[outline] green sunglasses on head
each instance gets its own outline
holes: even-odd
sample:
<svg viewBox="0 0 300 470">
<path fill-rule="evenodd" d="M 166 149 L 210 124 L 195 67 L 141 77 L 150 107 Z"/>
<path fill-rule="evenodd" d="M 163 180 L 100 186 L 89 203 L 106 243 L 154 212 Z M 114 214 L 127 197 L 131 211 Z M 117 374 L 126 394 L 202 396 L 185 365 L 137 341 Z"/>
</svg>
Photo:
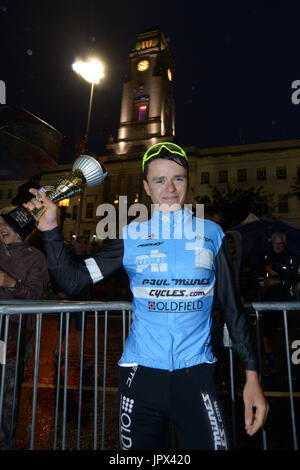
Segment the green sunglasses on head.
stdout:
<svg viewBox="0 0 300 470">
<path fill-rule="evenodd" d="M 187 156 L 184 150 L 179 146 L 178 145 L 171 142 L 161 142 L 153 145 L 146 151 L 143 157 L 142 166 L 143 172 L 145 163 L 153 157 L 158 156 L 163 149 L 167 150 L 169 153 L 178 155 L 185 158 L 187 161 Z"/>
</svg>

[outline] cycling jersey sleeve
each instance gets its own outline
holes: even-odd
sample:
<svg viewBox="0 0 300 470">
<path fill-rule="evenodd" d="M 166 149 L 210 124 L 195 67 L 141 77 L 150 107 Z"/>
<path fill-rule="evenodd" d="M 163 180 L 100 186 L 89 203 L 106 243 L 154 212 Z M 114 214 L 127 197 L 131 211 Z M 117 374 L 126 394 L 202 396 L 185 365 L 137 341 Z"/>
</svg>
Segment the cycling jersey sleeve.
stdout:
<svg viewBox="0 0 300 470">
<path fill-rule="evenodd" d="M 258 370 L 258 363 L 256 354 L 253 347 L 248 317 L 243 307 L 232 280 L 231 265 L 227 245 L 226 237 L 224 237 L 222 244 L 216 258 L 216 290 L 218 299 L 222 307 L 225 322 L 227 326 L 233 344 L 233 348 L 239 355 L 241 362 L 246 370 Z"/>
<path fill-rule="evenodd" d="M 110 242 L 108 246 L 99 251 L 95 256 L 85 259 L 85 264 L 81 265 L 74 265 L 65 248 L 63 236 L 58 228 L 52 230 L 42 232 L 42 235 L 47 257 L 47 263 L 52 275 L 59 286 L 68 295 L 73 295 L 85 286 L 93 284 L 108 276 L 120 268 L 122 264 L 124 247 L 123 246 L 123 240 L 117 239 Z"/>
</svg>

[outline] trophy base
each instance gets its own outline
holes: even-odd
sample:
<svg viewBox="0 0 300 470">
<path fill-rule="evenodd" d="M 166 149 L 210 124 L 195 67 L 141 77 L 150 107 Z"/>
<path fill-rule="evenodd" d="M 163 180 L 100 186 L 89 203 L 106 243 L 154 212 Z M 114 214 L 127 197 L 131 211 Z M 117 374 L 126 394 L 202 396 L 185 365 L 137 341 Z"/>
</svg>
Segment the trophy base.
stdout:
<svg viewBox="0 0 300 470">
<path fill-rule="evenodd" d="M 1 216 L 5 221 L 5 222 L 17 235 L 20 239 L 24 241 L 29 234 L 35 229 L 36 222 L 36 218 L 27 209 L 22 206 L 20 206 L 6 214 L 2 214 Z"/>
</svg>

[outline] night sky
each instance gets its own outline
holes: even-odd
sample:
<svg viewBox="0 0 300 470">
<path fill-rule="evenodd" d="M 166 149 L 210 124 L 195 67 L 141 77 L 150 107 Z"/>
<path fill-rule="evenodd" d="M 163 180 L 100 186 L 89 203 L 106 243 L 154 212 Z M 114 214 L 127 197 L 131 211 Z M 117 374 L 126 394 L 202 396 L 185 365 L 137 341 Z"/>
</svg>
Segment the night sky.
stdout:
<svg viewBox="0 0 300 470">
<path fill-rule="evenodd" d="M 135 43 L 136 33 L 158 25 L 164 33 L 175 61 L 176 137 L 180 144 L 204 147 L 300 138 L 300 105 L 292 103 L 292 82 L 300 79 L 300 54 L 299 39 L 300 5 L 295 2 L 241 1 L 152 1 L 50 0 L 0 0 L 0 79 L 6 82 L 6 103 L 23 107 L 55 127 L 65 135 L 60 162 L 71 162 L 74 157 L 75 138 L 85 134 L 90 89 L 90 85 L 72 71 L 71 64 L 78 57 L 84 60 L 89 55 L 96 55 L 105 63 L 105 77 L 95 89 L 89 144 L 89 149 L 98 155 L 106 154 L 105 145 L 110 134 L 116 137 L 119 122 L 123 79 L 127 71 L 127 58 Z"/>
</svg>

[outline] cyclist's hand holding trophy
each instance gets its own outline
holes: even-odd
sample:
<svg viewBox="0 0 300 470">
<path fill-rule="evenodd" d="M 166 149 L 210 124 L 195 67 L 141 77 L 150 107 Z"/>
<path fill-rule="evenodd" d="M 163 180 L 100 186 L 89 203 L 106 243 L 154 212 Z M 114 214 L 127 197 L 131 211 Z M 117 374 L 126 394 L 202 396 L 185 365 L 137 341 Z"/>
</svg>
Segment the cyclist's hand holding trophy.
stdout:
<svg viewBox="0 0 300 470">
<path fill-rule="evenodd" d="M 75 160 L 70 177 L 61 177 L 54 186 L 46 186 L 38 190 L 32 189 L 30 192 L 36 196 L 29 202 L 12 210 L 12 211 L 2 216 L 11 229 L 23 240 L 33 231 L 36 226 L 42 231 L 49 230 L 57 226 L 57 208 L 55 203 L 63 199 L 71 197 L 81 192 L 84 186 L 90 187 L 102 184 L 107 174 L 106 170 L 100 162 L 92 156 L 87 154 L 82 154 Z"/>
</svg>

